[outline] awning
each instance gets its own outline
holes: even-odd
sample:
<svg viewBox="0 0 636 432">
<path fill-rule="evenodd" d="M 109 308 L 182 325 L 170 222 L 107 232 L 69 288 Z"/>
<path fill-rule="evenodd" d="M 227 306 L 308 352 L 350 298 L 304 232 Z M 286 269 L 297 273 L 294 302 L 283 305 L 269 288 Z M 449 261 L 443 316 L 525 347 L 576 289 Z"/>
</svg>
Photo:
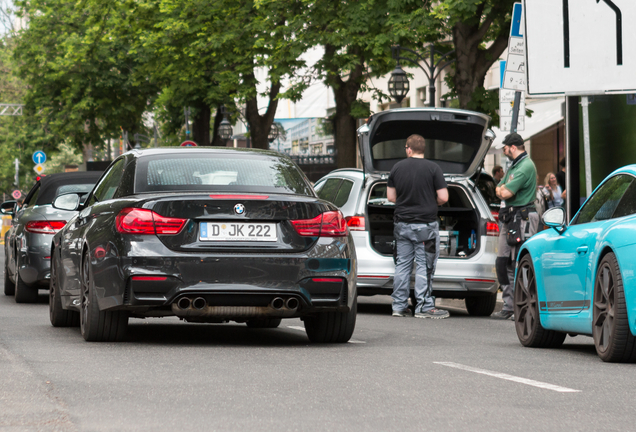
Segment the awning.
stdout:
<svg viewBox="0 0 636 432">
<path fill-rule="evenodd" d="M 527 108 L 534 111 L 531 117 L 525 117 L 525 130 L 518 132 L 526 141 L 532 139 L 532 137 L 546 130 L 563 119 L 562 103 L 566 100 L 562 97 L 549 100 L 543 99 L 531 102 L 527 100 Z M 492 127 L 493 132 L 495 132 L 496 137 L 487 154 L 494 154 L 501 153 L 502 149 L 496 150 L 495 145 L 501 143 L 509 131 L 502 131 L 496 127 Z"/>
</svg>

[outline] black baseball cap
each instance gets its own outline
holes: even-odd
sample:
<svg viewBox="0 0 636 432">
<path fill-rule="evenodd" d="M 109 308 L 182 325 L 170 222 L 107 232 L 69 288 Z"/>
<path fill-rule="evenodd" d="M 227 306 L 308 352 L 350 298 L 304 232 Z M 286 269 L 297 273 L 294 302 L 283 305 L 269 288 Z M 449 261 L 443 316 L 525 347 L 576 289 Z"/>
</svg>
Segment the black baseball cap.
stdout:
<svg viewBox="0 0 636 432">
<path fill-rule="evenodd" d="M 501 149 L 505 146 L 513 146 L 511 145 L 517 146 L 524 145 L 524 141 L 523 139 L 519 134 L 515 133 L 510 133 L 504 138 L 503 142 L 497 145 L 496 147 L 497 149 Z"/>
</svg>

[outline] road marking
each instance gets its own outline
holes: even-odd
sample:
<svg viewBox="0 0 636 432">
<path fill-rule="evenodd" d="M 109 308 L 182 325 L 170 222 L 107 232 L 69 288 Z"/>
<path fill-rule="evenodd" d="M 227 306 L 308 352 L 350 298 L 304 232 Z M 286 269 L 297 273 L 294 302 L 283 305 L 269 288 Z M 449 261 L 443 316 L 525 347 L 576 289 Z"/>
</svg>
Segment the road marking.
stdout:
<svg viewBox="0 0 636 432">
<path fill-rule="evenodd" d="M 503 373 L 485 370 L 450 362 L 434 362 L 432 363 L 463 370 L 486 375 L 502 379 L 516 382 L 536 387 L 554 391 L 568 393 L 577 392 L 581 392 L 581 390 L 572 389 L 529 379 L 514 376 Z"/>
<path fill-rule="evenodd" d="M 305 328 L 300 326 L 287 326 L 287 328 L 288 328 L 305 332 Z M 363 341 L 361 341 L 352 339 L 348 341 L 348 343 L 359 344 L 364 344 L 367 342 Z"/>
</svg>

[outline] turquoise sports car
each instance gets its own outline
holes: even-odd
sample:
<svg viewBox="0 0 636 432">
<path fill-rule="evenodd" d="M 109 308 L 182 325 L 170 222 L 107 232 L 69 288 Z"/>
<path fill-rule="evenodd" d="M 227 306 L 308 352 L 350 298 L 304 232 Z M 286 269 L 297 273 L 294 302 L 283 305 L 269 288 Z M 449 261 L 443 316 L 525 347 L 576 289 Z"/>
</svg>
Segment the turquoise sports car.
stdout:
<svg viewBox="0 0 636 432">
<path fill-rule="evenodd" d="M 632 362 L 636 360 L 636 165 L 629 165 L 613 172 L 600 184 L 568 225 L 563 208 L 551 208 L 543 214 L 543 223 L 551 228 L 543 231 L 529 239 L 520 249 L 515 279 L 514 310 L 516 331 L 521 344 L 530 347 L 560 347 L 567 335 L 589 335 L 593 337 L 597 353 L 602 360 L 610 362 Z"/>
</svg>

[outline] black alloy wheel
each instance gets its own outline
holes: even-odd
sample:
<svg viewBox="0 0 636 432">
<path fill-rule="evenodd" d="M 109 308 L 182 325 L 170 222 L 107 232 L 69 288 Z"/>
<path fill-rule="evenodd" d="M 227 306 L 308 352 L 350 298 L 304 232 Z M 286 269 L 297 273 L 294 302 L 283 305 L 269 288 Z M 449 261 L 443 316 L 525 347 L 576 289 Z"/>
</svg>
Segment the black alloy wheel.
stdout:
<svg viewBox="0 0 636 432">
<path fill-rule="evenodd" d="M 622 277 L 616 258 L 613 253 L 607 253 L 600 262 L 595 281 L 594 288 L 593 315 L 593 338 L 598 356 L 605 362 L 634 362 L 636 358 L 636 338 L 631 334 L 625 300 Z"/>
<path fill-rule="evenodd" d="M 7 260 L 5 256 L 4 277 L 4 294 L 7 296 L 13 296 L 15 293 L 15 283 L 10 280 L 8 273 Z"/>
<path fill-rule="evenodd" d="M 95 291 L 89 252 L 85 251 L 82 261 L 81 282 L 80 327 L 80 332 L 86 341 L 105 342 L 112 342 L 124 340 L 127 331 L 128 323 L 128 313 L 124 311 L 103 311 L 99 309 L 97 297 Z"/>
<path fill-rule="evenodd" d="M 37 286 L 33 287 L 28 286 L 22 279 L 19 273 L 20 266 L 19 261 L 16 261 L 16 272 L 15 276 L 16 280 L 15 289 L 15 295 L 14 293 L 16 303 L 36 303 L 38 299 L 39 294 Z"/>
<path fill-rule="evenodd" d="M 521 344 L 527 347 L 550 348 L 556 348 L 562 345 L 566 337 L 565 333 L 544 329 L 540 322 L 535 273 L 533 264 L 530 255 L 525 255 L 519 263 L 515 280 L 514 303 L 515 328 Z"/>
<path fill-rule="evenodd" d="M 311 342 L 318 343 L 344 343 L 348 342 L 352 335 L 355 328 L 356 317 L 357 313 L 357 297 L 354 297 L 354 301 L 351 309 L 347 312 L 326 312 L 320 313 L 314 316 L 309 316 L 304 319 L 304 324 L 307 335 Z"/>
<path fill-rule="evenodd" d="M 49 293 L 49 313 L 51 325 L 55 327 L 75 327 L 79 326 L 79 312 L 68 310 L 64 310 L 62 306 L 59 279 L 57 273 L 58 265 L 58 261 L 54 256 L 59 252 L 55 251 L 52 254 Z"/>
<path fill-rule="evenodd" d="M 496 306 L 497 296 L 497 292 L 492 294 L 469 297 L 465 297 L 465 305 L 468 312 L 471 316 L 490 316 L 493 312 Z"/>
</svg>

